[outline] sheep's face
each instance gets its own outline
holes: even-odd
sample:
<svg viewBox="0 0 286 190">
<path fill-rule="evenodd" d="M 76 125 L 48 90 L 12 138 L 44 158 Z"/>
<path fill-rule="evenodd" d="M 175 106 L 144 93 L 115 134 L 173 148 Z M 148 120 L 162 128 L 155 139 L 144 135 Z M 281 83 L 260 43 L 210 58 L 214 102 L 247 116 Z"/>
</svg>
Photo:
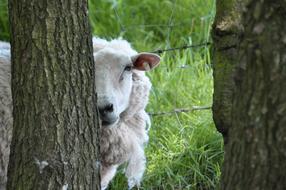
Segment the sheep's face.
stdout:
<svg viewBox="0 0 286 190">
<path fill-rule="evenodd" d="M 120 114 L 125 111 L 128 107 L 132 86 L 132 70 L 135 69 L 143 71 L 149 70 L 156 66 L 160 62 L 160 57 L 154 54 L 146 53 L 142 53 L 131 57 L 119 51 L 114 50 L 110 48 L 104 48 L 94 54 L 95 66 L 95 78 L 97 97 L 97 105 L 100 113 L 100 117 L 102 121 L 102 126 L 111 126 L 117 123 L 120 117 Z"/>
</svg>

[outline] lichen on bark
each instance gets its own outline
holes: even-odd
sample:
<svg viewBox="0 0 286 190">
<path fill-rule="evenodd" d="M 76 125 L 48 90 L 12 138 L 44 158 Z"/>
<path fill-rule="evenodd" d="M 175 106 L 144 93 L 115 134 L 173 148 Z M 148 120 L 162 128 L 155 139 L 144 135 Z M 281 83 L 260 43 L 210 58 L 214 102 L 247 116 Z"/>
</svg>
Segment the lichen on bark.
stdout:
<svg viewBox="0 0 286 190">
<path fill-rule="evenodd" d="M 213 32 L 215 50 L 214 53 L 214 77 L 215 81 L 214 108 L 214 119 L 219 130 L 226 130 L 225 136 L 229 139 L 225 145 L 225 158 L 222 170 L 221 189 L 230 190 L 253 189 L 266 190 L 270 189 L 281 190 L 285 189 L 286 185 L 286 166 L 285 162 L 286 158 L 286 129 L 285 131 L 286 120 L 284 116 L 286 115 L 286 82 L 286 39 L 285 34 L 286 28 L 284 16 L 286 15 L 285 2 L 281 1 L 265 1 L 246 0 L 244 1 L 235 1 L 241 3 L 238 10 L 240 15 L 238 28 L 234 27 L 234 32 L 228 32 L 231 40 L 226 40 L 224 44 L 236 42 L 234 47 L 219 52 L 219 48 L 226 35 L 217 35 L 218 31 L 216 25 L 220 26 L 221 17 L 228 17 L 227 13 L 219 13 L 229 11 L 227 10 L 217 9 L 218 13 Z M 219 1 L 216 3 L 220 4 L 226 3 L 228 6 L 230 2 L 224 1 Z M 223 108 L 227 105 L 228 109 Z"/>
<path fill-rule="evenodd" d="M 238 47 L 243 31 L 243 27 L 241 24 L 241 7 L 242 5 L 240 0 L 236 0 L 226 1 L 218 0 L 216 5 L 217 5 L 216 15 L 212 31 L 212 37 L 214 42 L 212 54 L 214 85 L 213 106 L 213 110 L 214 120 L 217 128 L 223 135 L 225 139 L 225 142 L 227 142 L 227 133 L 228 129 L 231 124 L 230 116 L 232 104 L 234 83 L 233 78 L 234 68 L 237 63 Z"/>
</svg>

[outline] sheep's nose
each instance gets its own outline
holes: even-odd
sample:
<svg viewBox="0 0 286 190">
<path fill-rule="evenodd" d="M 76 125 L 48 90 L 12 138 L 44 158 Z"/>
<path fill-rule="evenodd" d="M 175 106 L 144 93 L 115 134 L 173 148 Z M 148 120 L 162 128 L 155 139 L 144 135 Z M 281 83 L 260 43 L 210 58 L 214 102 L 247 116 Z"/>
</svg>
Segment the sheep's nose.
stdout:
<svg viewBox="0 0 286 190">
<path fill-rule="evenodd" d="M 98 108 L 101 115 L 102 116 L 104 116 L 114 111 L 114 109 L 113 104 L 108 104 L 108 105 L 101 107 Z"/>
<path fill-rule="evenodd" d="M 118 120 L 118 115 L 117 117 L 115 113 L 114 112 L 114 108 L 113 104 L 108 104 L 108 105 L 100 107 L 98 107 L 100 115 L 101 121 L 102 119 L 102 124 L 105 125 L 110 125 L 114 123 Z"/>
</svg>

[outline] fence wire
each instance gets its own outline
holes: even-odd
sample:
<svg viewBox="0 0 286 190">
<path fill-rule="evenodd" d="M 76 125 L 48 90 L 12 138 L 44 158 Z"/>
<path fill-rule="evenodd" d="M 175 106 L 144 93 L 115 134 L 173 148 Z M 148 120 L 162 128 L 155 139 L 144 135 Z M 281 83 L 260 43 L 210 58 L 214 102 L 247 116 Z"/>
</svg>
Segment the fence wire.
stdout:
<svg viewBox="0 0 286 190">
<path fill-rule="evenodd" d="M 161 54 L 165 52 L 181 51 L 183 50 L 197 48 L 206 47 L 206 48 L 210 46 L 211 44 L 212 43 L 207 40 L 205 40 L 205 42 L 198 44 L 188 45 L 190 44 L 180 46 L 178 47 L 171 47 L 170 39 L 173 27 L 184 27 L 189 26 L 191 22 L 187 21 L 185 21 L 178 23 L 173 23 L 174 13 L 176 8 L 177 0 L 174 0 L 173 3 L 174 5 L 171 11 L 170 17 L 169 18 L 166 24 L 147 24 L 129 25 L 125 25 L 120 17 L 116 6 L 113 7 L 113 11 L 116 19 L 120 28 L 120 32 L 126 32 L 135 28 L 141 27 L 142 28 L 155 28 L 157 27 L 166 28 L 167 32 L 166 41 L 166 49 L 156 49 L 152 51 L 145 51 L 152 53 Z M 178 114 L 185 113 L 202 110 L 201 111 L 207 110 L 211 110 L 212 107 L 208 105 L 205 106 L 192 106 L 188 108 L 174 108 L 173 110 L 167 111 L 163 111 L 148 113 L 151 117 L 155 117 L 166 116 L 175 115 L 179 121 Z M 184 64 L 185 65 L 181 65 L 171 68 L 174 69 L 187 69 L 192 68 L 188 65 Z"/>
<path fill-rule="evenodd" d="M 179 47 L 171 47 L 170 42 L 170 38 L 172 30 L 175 27 L 185 27 L 190 25 L 190 20 L 185 21 L 178 23 L 173 23 L 174 13 L 176 8 L 177 2 L 177 0 L 174 0 L 174 5 L 171 11 L 171 13 L 167 23 L 165 24 L 147 24 L 129 25 L 125 25 L 120 17 L 116 6 L 113 7 L 113 11 L 116 19 L 120 28 L 120 32 L 126 32 L 135 28 L 141 27 L 144 28 L 166 27 L 168 31 L 167 34 L 166 41 L 166 45 L 167 49 L 158 49 L 151 51 L 145 51 L 147 52 L 161 54 L 164 52 L 169 52 L 173 51 L 189 49 L 203 47 L 207 47 L 211 45 L 211 44 L 212 43 L 207 40 L 205 40 L 205 42 L 199 44 L 189 45 L 183 45 Z"/>
<path fill-rule="evenodd" d="M 149 115 L 154 117 L 157 116 L 165 116 L 181 113 L 185 113 L 194 111 L 203 110 L 209 110 L 213 107 L 209 106 L 194 106 L 190 108 L 177 108 L 173 110 L 164 112 L 160 112 L 148 113 Z"/>
<path fill-rule="evenodd" d="M 190 24 L 194 21 L 192 20 L 184 20 L 178 23 L 174 23 L 174 14 L 176 10 L 177 0 L 173 0 L 173 8 L 172 8 L 170 16 L 166 23 L 150 24 L 125 25 L 122 20 L 116 6 L 113 7 L 113 12 L 116 19 L 120 28 L 120 32 L 125 32 L 133 30 L 138 27 L 143 28 L 155 28 L 159 27 L 162 28 L 166 28 L 167 32 L 166 41 L 165 41 L 167 49 L 158 49 L 152 50 L 147 52 L 159 54 L 166 52 L 180 51 L 188 49 L 198 48 L 205 47 L 209 47 L 212 43 L 206 40 L 205 42 L 199 44 L 189 45 L 188 44 L 177 47 L 171 47 L 171 45 L 170 40 L 173 28 L 184 27 L 190 26 Z M 189 108 L 173 108 L 175 109 L 169 111 L 149 113 L 149 115 L 153 117 L 162 116 L 168 116 L 176 114 L 185 113 L 200 110 L 210 110 L 212 106 L 193 106 Z M 185 64 L 170 68 L 171 69 L 187 69 L 192 68 L 188 65 Z M 1 3 L 0 6 L 7 6 L 7 3 Z"/>
<path fill-rule="evenodd" d="M 185 45 L 178 47 L 171 48 L 165 49 L 160 49 L 153 51 L 149 52 L 151 53 L 155 53 L 159 54 L 170 51 L 183 50 L 191 48 L 206 47 L 212 44 L 210 42 L 206 42 L 204 43 L 193 45 Z"/>
</svg>

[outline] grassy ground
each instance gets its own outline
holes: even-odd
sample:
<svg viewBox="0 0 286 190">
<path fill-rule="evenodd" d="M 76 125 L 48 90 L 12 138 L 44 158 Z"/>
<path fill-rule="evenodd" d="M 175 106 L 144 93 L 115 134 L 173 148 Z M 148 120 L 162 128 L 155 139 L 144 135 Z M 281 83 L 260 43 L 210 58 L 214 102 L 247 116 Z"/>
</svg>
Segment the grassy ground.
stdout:
<svg viewBox="0 0 286 190">
<path fill-rule="evenodd" d="M 211 110 L 201 110 L 192 112 L 152 117 L 152 127 L 150 131 L 150 142 L 146 149 L 146 153 L 148 162 L 141 189 L 150 190 L 169 190 L 175 189 L 206 190 L 215 189 L 220 177 L 220 165 L 223 159 L 222 142 L 221 136 L 216 131 L 213 123 Z M 209 41 L 210 26 L 215 14 L 215 0 L 164 0 L 160 1 L 148 0 L 89 0 L 90 18 L 94 34 L 100 37 L 108 39 L 122 37 L 130 41 L 135 48 L 140 51 L 150 51 L 158 49 L 198 44 Z M 209 50 L 208 46 L 199 48 L 168 52 L 162 54 L 162 61 L 160 67 L 149 73 L 153 86 L 147 111 L 153 113 L 164 111 L 170 111 L 176 108 L 190 108 L 194 106 L 211 106 L 213 86 Z M 8 39 L 7 24 L 6 0 L 0 0 L 0 39 Z M 126 189 L 127 183 L 123 173 L 119 172 L 109 189 L 117 190 Z"/>
<path fill-rule="evenodd" d="M 221 136 L 216 131 L 213 123 L 211 110 L 204 110 L 188 113 L 177 114 L 152 117 L 152 127 L 150 133 L 150 142 L 146 150 L 148 162 L 146 171 L 141 189 L 152 190 L 187 189 L 196 190 L 215 189 L 220 177 L 220 165 L 223 159 L 222 142 Z M 94 29 L 94 33 L 104 38 L 112 38 L 120 36 L 130 41 L 137 50 L 146 51 L 179 46 L 199 44 L 210 40 L 209 37 L 210 27 L 215 14 L 215 0 L 164 0 L 160 1 L 146 0 L 142 3 L 138 0 L 114 1 L 90 1 L 91 22 Z M 213 89 L 212 76 L 212 70 L 210 62 L 209 50 L 206 46 L 201 48 L 162 53 L 162 61 L 160 67 L 149 73 L 153 86 L 150 103 L 147 109 L 150 113 L 172 110 L 176 108 L 189 108 L 193 106 L 204 106 L 212 105 L 212 93 Z M 123 174 L 116 177 L 110 189 L 126 189 L 126 181 Z"/>
</svg>

